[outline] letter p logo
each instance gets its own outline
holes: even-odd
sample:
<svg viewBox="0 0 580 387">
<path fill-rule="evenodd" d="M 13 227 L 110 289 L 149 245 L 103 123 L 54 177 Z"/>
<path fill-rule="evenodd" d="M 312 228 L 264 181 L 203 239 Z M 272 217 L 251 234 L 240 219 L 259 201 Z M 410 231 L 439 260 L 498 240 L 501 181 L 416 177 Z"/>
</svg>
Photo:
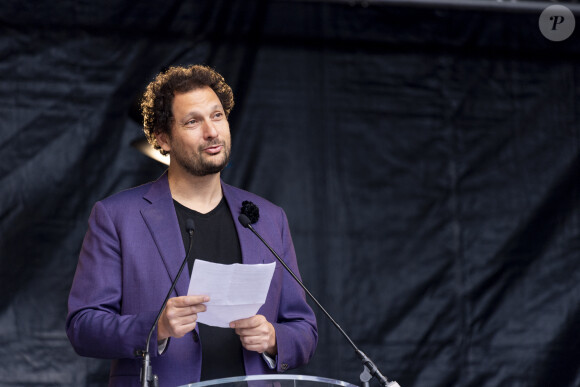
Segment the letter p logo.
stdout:
<svg viewBox="0 0 580 387">
<path fill-rule="evenodd" d="M 575 19 L 573 13 L 567 7 L 560 5 L 551 5 L 544 9 L 539 18 L 539 28 L 544 37 L 552 41 L 562 41 L 568 38 L 573 33 L 575 26 Z"/>
<path fill-rule="evenodd" d="M 550 20 L 553 20 L 552 31 L 556 30 L 557 25 L 563 23 L 565 19 L 563 16 L 552 16 L 551 15 Z"/>
</svg>

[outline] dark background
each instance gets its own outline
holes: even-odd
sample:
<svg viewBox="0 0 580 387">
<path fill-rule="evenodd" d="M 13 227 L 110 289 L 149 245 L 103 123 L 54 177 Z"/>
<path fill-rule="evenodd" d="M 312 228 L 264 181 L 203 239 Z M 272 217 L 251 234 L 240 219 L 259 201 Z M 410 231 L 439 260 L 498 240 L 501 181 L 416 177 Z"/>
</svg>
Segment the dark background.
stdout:
<svg viewBox="0 0 580 387">
<path fill-rule="evenodd" d="M 118 191 L 157 178 L 166 168 L 135 150 L 130 144 L 142 136 L 136 103 L 146 84 L 169 64 L 210 64 L 225 76 L 234 89 L 237 103 L 229 119 L 235 144 L 232 163 L 222 176 L 227 182 L 258 193 L 287 210 L 304 282 L 387 377 L 403 386 L 580 386 L 580 164 L 579 153 L 580 39 L 577 31 L 563 43 L 544 39 L 538 27 L 539 12 L 503 8 L 400 6 L 387 2 L 211 1 L 55 1 L 3 0 L 0 13 L 0 386 L 101 386 L 107 383 L 108 362 L 80 357 L 73 352 L 64 331 L 67 298 L 90 211 L 94 202 Z M 357 383 L 362 366 L 342 337 L 318 312 L 320 343 L 311 364 L 293 372 Z"/>
</svg>

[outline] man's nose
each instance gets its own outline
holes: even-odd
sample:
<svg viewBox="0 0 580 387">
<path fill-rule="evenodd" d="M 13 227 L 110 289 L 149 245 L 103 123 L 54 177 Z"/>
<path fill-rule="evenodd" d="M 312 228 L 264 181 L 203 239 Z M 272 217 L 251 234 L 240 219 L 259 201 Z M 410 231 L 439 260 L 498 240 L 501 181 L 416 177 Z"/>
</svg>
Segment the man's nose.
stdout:
<svg viewBox="0 0 580 387">
<path fill-rule="evenodd" d="M 206 121 L 205 125 L 204 126 L 204 138 L 212 138 L 217 137 L 218 133 L 217 128 L 216 130 L 215 124 L 211 121 Z"/>
</svg>

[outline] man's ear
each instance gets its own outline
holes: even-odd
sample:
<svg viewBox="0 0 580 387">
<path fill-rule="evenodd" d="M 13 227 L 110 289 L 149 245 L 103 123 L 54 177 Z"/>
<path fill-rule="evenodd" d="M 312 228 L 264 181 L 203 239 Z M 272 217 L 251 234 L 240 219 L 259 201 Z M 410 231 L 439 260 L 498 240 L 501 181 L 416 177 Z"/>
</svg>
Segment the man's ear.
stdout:
<svg viewBox="0 0 580 387">
<path fill-rule="evenodd" d="M 157 143 L 161 148 L 162 149 L 167 152 L 170 152 L 171 148 L 168 141 L 169 137 L 168 133 L 164 132 L 156 132 L 155 135 L 156 141 Z"/>
</svg>

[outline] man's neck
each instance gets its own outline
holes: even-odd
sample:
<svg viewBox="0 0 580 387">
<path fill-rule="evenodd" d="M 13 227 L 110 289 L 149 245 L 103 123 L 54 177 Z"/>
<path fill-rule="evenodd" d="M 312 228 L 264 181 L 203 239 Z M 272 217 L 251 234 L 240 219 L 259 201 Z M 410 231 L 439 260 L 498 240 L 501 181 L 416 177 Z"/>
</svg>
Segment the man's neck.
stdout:
<svg viewBox="0 0 580 387">
<path fill-rule="evenodd" d="M 217 206 L 223 197 L 220 178 L 220 173 L 204 176 L 194 176 L 186 172 L 182 172 L 174 170 L 170 167 L 168 173 L 168 178 L 171 194 L 174 200 L 191 209 L 204 214 L 209 212 Z"/>
</svg>

